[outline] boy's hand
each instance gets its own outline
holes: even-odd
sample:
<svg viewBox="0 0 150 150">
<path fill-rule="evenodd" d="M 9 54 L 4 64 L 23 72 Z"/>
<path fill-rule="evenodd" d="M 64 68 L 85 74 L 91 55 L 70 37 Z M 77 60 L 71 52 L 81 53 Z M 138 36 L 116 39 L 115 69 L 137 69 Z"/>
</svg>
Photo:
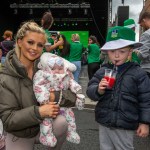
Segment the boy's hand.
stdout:
<svg viewBox="0 0 150 150">
<path fill-rule="evenodd" d="M 105 90 L 106 89 L 108 85 L 108 81 L 104 78 L 103 77 L 99 84 L 98 90 L 99 94 L 104 94 Z"/>
<path fill-rule="evenodd" d="M 145 124 L 139 124 L 139 126 L 136 132 L 139 137 L 147 137 L 149 134 L 149 125 Z"/>
</svg>

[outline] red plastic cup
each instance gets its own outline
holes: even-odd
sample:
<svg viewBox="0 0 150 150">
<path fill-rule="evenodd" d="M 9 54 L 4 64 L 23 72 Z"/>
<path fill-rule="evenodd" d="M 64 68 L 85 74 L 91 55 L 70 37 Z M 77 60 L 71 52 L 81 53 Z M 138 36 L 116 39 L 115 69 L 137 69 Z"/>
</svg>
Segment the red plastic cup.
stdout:
<svg viewBox="0 0 150 150">
<path fill-rule="evenodd" d="M 108 87 L 106 88 L 111 89 L 112 89 L 115 83 L 116 77 L 117 72 L 111 69 L 105 69 L 105 73 L 104 77 L 108 82 Z"/>
</svg>

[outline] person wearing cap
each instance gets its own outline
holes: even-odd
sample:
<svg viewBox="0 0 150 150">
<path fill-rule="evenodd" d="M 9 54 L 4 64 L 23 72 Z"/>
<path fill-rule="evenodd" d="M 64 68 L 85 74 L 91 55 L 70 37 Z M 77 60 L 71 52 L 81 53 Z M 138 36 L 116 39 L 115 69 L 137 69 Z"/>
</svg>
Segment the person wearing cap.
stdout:
<svg viewBox="0 0 150 150">
<path fill-rule="evenodd" d="M 126 27 L 132 29 L 134 32 L 135 30 L 136 25 L 134 19 L 128 19 L 124 21 L 124 27 Z"/>
<path fill-rule="evenodd" d="M 143 68 L 147 73 L 150 79 L 150 12 L 145 12 L 141 14 L 139 18 L 139 23 L 141 27 L 142 27 L 144 31 L 140 37 L 140 42 L 143 43 L 143 44 L 144 45 L 137 49 L 139 50 L 135 51 L 137 52 L 137 55 L 141 61 L 140 66 L 141 64 L 141 68 Z"/>
<path fill-rule="evenodd" d="M 134 19 L 128 19 L 124 21 L 124 27 L 130 28 L 131 29 L 135 32 L 135 30 L 136 25 Z M 128 58 L 132 60 L 130 61 L 136 62 L 140 64 L 140 60 L 137 55 L 135 51 L 133 50 L 131 58 Z M 135 33 L 135 37 L 136 37 L 136 33 Z"/>
<path fill-rule="evenodd" d="M 12 41 L 13 37 L 13 32 L 9 30 L 6 30 L 3 35 L 3 38 L 4 40 L 0 42 L 0 51 L 2 54 L 1 63 L 3 64 L 5 61 L 6 55 L 9 51 L 13 49 L 15 44 L 13 40 Z"/>
<path fill-rule="evenodd" d="M 149 132 L 150 116 L 150 90 L 149 86 L 150 84 L 150 80 L 146 72 L 142 69 L 138 63 L 128 61 L 128 57 L 132 54 L 132 49 L 139 47 L 143 44 L 142 43 L 134 41 L 134 34 L 133 30 L 125 27 L 119 26 L 115 26 L 108 31 L 106 43 L 102 46 L 101 50 L 106 51 L 111 62 L 111 64 L 107 64 L 99 69 L 94 75 L 92 79 L 89 81 L 86 93 L 89 98 L 97 102 L 95 109 L 95 114 L 96 120 L 99 124 L 99 128 L 100 148 L 102 150 L 134 150 L 133 139 L 135 132 L 139 137 L 144 137 L 148 136 Z M 113 72 L 117 72 L 116 78 L 114 84 L 112 88 L 108 88 L 109 80 L 104 79 L 105 69 L 112 69 Z"/>
</svg>

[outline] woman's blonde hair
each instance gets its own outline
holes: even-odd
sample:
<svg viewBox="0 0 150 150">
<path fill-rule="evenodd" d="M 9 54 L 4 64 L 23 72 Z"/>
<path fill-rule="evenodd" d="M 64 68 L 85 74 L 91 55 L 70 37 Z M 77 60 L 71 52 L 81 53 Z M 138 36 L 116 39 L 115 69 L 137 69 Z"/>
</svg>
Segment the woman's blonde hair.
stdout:
<svg viewBox="0 0 150 150">
<path fill-rule="evenodd" d="M 26 35 L 28 31 L 33 32 L 40 33 L 44 35 L 45 35 L 45 43 L 47 39 L 45 32 L 36 22 L 32 21 L 26 21 L 28 22 L 23 22 L 20 28 L 17 32 L 16 36 L 16 40 L 15 51 L 19 59 L 21 51 L 18 45 L 18 39 L 23 39 Z"/>
<path fill-rule="evenodd" d="M 74 38 L 74 41 L 80 41 L 80 37 L 79 34 L 72 34 L 72 36 L 71 36 L 73 40 Z"/>
</svg>

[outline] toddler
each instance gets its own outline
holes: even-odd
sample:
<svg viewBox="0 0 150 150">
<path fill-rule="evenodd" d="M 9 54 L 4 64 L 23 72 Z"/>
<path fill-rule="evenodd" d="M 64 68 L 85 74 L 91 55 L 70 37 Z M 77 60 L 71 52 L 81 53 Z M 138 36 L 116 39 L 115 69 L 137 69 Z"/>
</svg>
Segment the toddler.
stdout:
<svg viewBox="0 0 150 150">
<path fill-rule="evenodd" d="M 40 61 L 38 65 L 39 69 L 36 73 L 33 80 L 34 84 L 34 91 L 38 102 L 42 105 L 42 104 L 49 103 L 50 91 L 61 91 L 61 93 L 59 98 L 58 103 L 59 105 L 62 99 L 62 90 L 66 90 L 69 89 L 74 93 L 75 93 L 77 97 L 76 100 L 76 105 L 79 110 L 83 109 L 84 107 L 84 101 L 85 97 L 82 93 L 81 95 L 82 90 L 81 86 L 73 79 L 72 70 L 73 72 L 76 68 L 73 64 L 62 58 L 56 55 L 47 52 L 43 53 L 40 59 Z M 76 131 L 76 127 L 74 114 L 71 108 L 61 107 L 60 110 L 60 114 L 63 115 L 68 123 L 68 127 L 67 140 L 71 142 L 76 144 L 80 143 L 80 138 L 77 132 Z M 44 119 L 40 126 L 40 141 L 43 145 L 47 145 L 48 146 L 53 147 L 57 144 L 57 140 L 54 134 L 53 133 L 52 123 L 53 119 L 51 118 L 47 118 L 45 119 Z M 60 123 L 61 125 L 61 121 L 60 119 Z"/>
</svg>

